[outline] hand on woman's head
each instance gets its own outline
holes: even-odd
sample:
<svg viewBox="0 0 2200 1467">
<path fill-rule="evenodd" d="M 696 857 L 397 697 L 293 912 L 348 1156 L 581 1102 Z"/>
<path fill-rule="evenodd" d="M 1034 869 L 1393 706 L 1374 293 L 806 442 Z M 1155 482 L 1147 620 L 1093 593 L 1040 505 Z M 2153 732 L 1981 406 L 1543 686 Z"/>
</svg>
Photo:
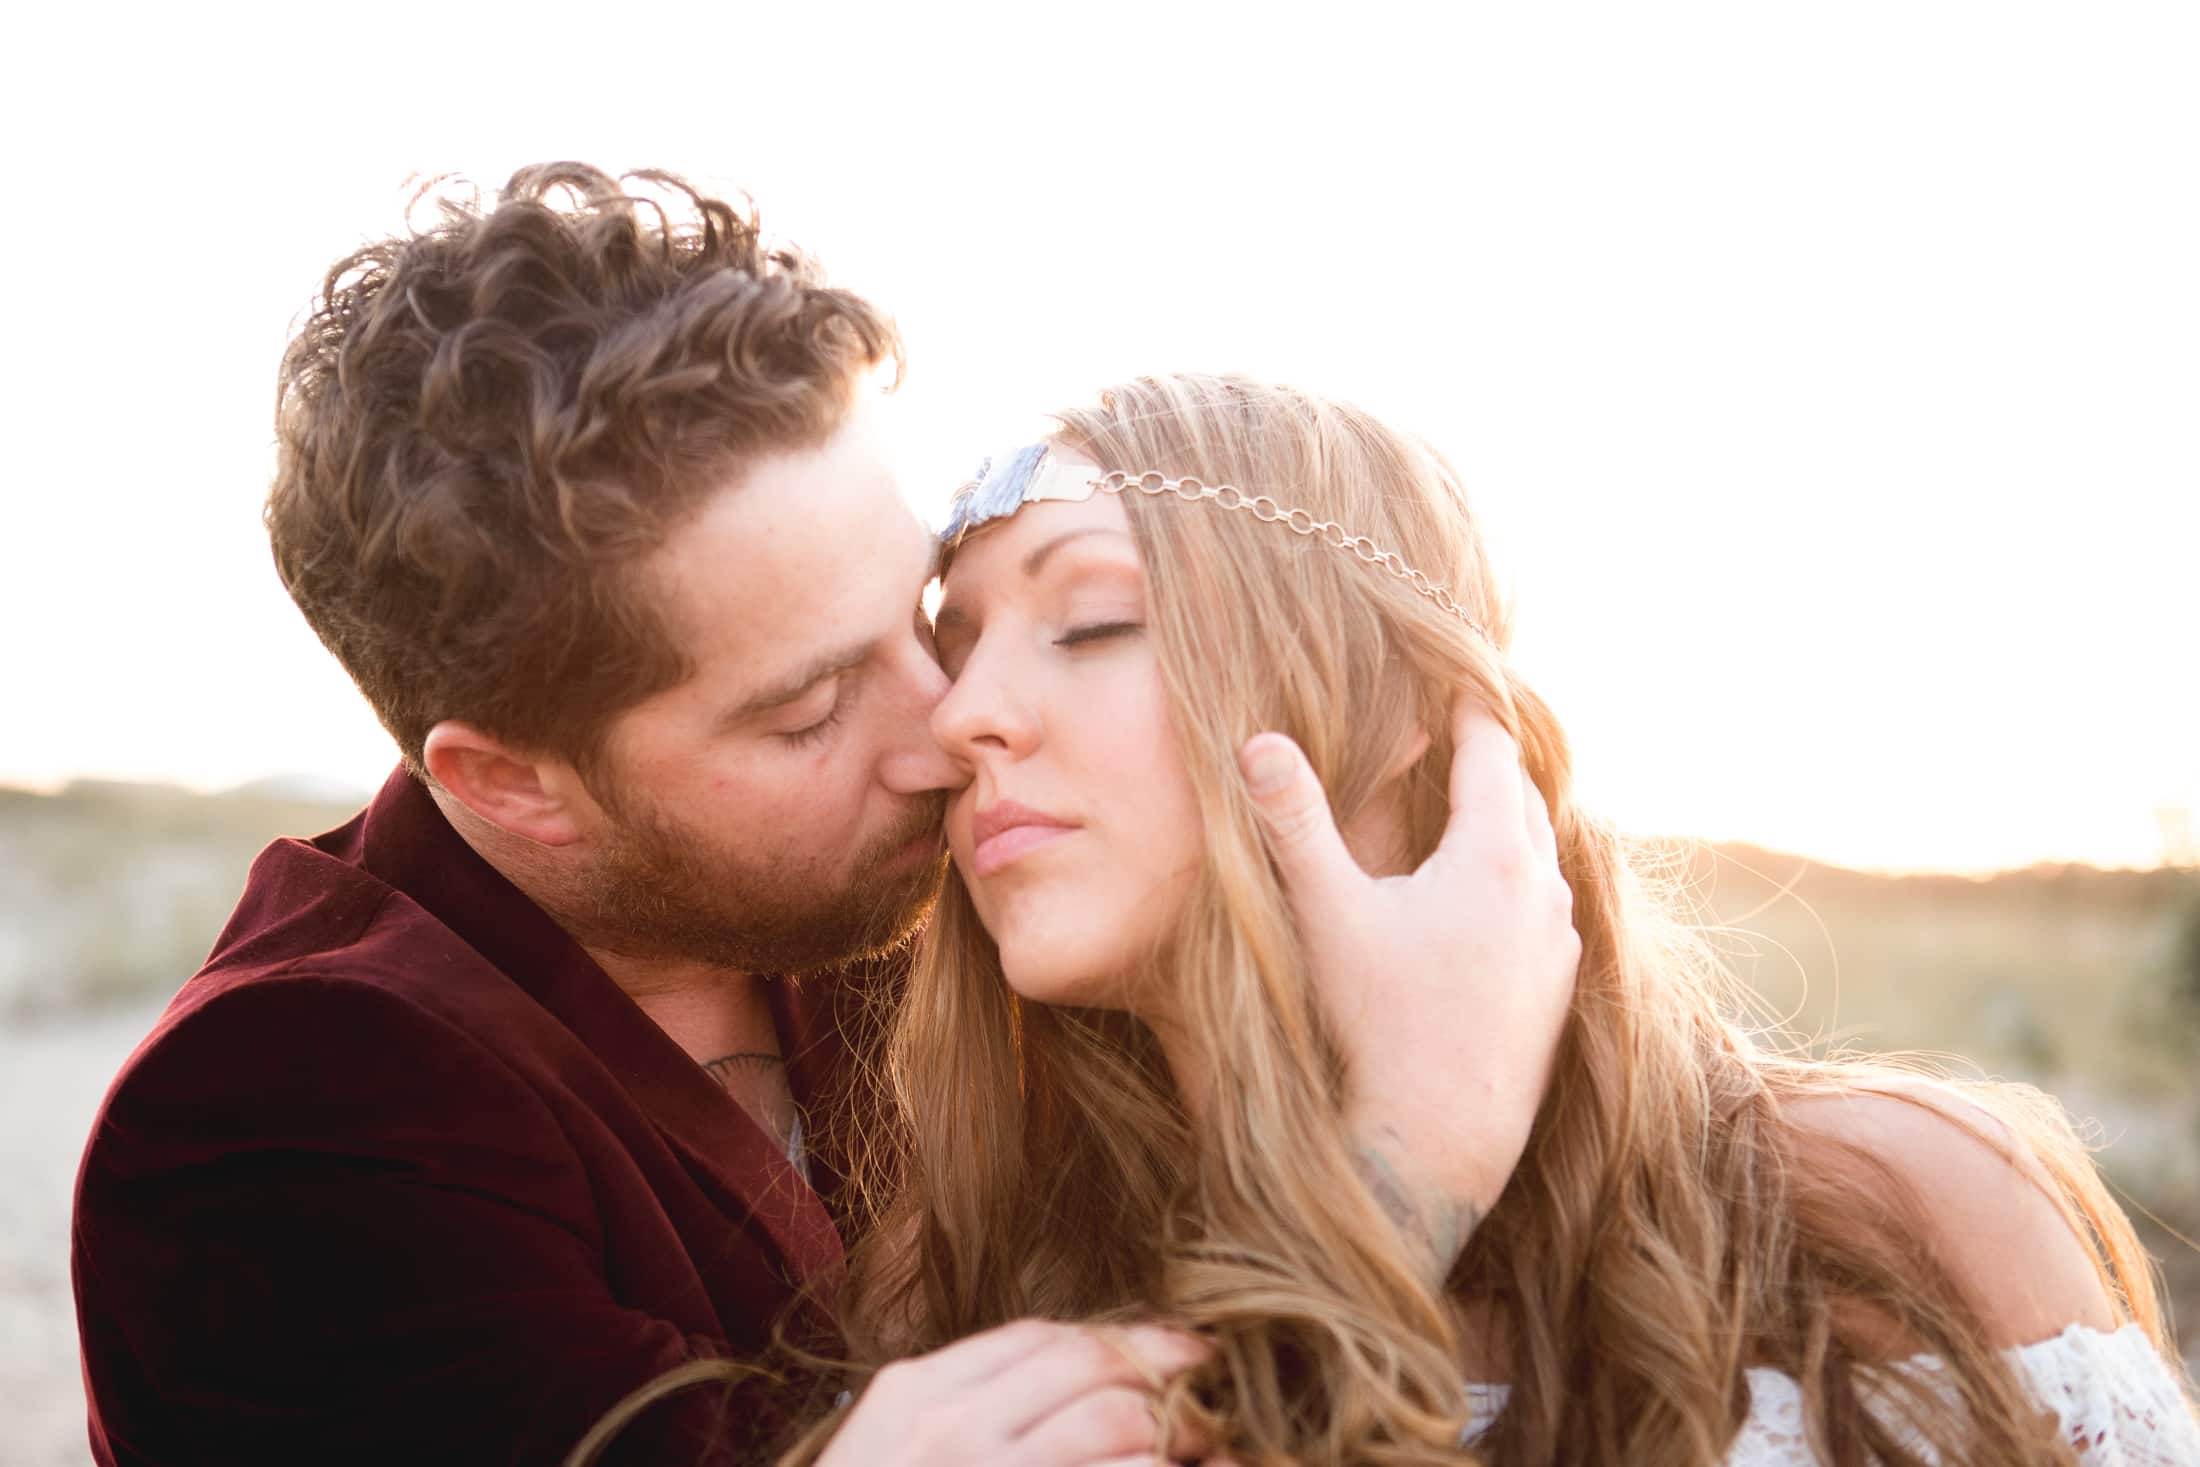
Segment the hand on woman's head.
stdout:
<svg viewBox="0 0 2200 1467">
<path fill-rule="evenodd" d="M 1367 875 L 1339 833 L 1320 785 L 1295 745 L 1273 733 L 1248 741 L 1243 758 L 1249 788 L 1266 821 L 1328 1019 L 1347 1057 L 1349 1116 L 1363 1146 L 1380 1150 L 1382 1164 L 1433 1199 L 1454 1198 L 1460 1210 L 1449 1216 L 1424 1205 L 1420 1221 L 1445 1265 L 1474 1223 L 1462 1212 L 1487 1213 L 1523 1152 L 1572 996 L 1582 948 L 1547 809 L 1504 728 L 1468 694 L 1456 700 L 1450 823 L 1435 853 L 1408 875 Z"/>
</svg>

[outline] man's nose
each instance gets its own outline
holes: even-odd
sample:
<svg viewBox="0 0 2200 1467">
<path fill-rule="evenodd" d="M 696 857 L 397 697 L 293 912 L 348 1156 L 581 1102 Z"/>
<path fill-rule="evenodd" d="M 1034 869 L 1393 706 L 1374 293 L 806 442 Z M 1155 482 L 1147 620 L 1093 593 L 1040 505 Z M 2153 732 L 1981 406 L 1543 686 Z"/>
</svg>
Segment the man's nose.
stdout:
<svg viewBox="0 0 2200 1467">
<path fill-rule="evenodd" d="M 897 793 L 912 794 L 961 788 L 969 782 L 971 772 L 943 750 L 932 724 L 938 708 L 951 690 L 951 683 L 927 650 L 919 648 L 897 672 L 902 686 L 895 721 L 895 742 L 882 764 L 882 781 Z"/>
</svg>

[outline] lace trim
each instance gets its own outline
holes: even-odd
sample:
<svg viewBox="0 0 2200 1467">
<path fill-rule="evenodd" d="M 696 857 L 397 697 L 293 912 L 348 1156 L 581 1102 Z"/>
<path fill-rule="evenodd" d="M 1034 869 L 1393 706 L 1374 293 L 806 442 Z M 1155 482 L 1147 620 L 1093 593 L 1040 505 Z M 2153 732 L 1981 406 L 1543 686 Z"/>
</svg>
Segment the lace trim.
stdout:
<svg viewBox="0 0 2200 1467">
<path fill-rule="evenodd" d="M 2085 1467 L 2200 1467 L 2200 1427 L 2173 1374 L 2140 1327 L 2132 1323 L 2110 1334 L 2074 1324 L 2053 1338 L 2007 1352 L 2038 1401 L 2057 1415 Z M 1802 1393 L 1796 1380 L 1768 1368 L 1747 1370 L 1751 1409 L 1726 1458 L 1727 1467 L 1812 1467 L 1815 1462 L 1804 1427 Z M 1464 1440 L 1470 1442 L 1489 1429 L 1511 1395 L 1508 1385 L 1471 1382 L 1467 1388 L 1471 1414 Z M 1931 1374 L 1946 1367 L 1935 1357 L 1918 1355 L 1897 1367 Z"/>
</svg>

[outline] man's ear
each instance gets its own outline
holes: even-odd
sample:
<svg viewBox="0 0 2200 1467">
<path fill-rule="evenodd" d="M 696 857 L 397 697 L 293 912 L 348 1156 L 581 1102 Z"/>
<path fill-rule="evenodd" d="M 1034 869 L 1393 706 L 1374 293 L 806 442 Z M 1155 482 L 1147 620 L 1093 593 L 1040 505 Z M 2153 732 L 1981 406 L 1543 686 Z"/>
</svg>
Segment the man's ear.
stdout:
<svg viewBox="0 0 2200 1467">
<path fill-rule="evenodd" d="M 433 726 L 424 740 L 423 761 L 433 781 L 480 819 L 515 836 L 546 846 L 565 846 L 578 839 L 600 815 L 571 765 L 554 757 L 521 750 L 472 725 L 448 719 Z"/>
</svg>

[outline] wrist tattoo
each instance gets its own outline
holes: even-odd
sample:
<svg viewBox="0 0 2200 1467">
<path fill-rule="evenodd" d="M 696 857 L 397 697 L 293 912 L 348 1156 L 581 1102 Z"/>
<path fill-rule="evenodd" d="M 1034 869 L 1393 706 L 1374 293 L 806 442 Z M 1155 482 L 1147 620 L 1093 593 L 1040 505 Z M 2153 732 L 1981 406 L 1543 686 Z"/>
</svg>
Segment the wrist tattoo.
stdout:
<svg viewBox="0 0 2200 1467">
<path fill-rule="evenodd" d="M 1355 1167 L 1375 1202 L 1398 1230 L 1410 1250 L 1421 1256 L 1436 1283 L 1446 1277 L 1484 1216 L 1481 1210 L 1469 1200 L 1426 1195 L 1409 1186 L 1382 1147 L 1362 1142 L 1355 1150 Z M 1382 1137 L 1394 1146 L 1398 1138 L 1385 1127 Z"/>
<path fill-rule="evenodd" d="M 736 1071 L 745 1067 L 770 1067 L 784 1065 L 784 1058 L 777 1053 L 751 1051 L 724 1055 L 701 1063 L 701 1068 L 723 1087 Z"/>
</svg>

